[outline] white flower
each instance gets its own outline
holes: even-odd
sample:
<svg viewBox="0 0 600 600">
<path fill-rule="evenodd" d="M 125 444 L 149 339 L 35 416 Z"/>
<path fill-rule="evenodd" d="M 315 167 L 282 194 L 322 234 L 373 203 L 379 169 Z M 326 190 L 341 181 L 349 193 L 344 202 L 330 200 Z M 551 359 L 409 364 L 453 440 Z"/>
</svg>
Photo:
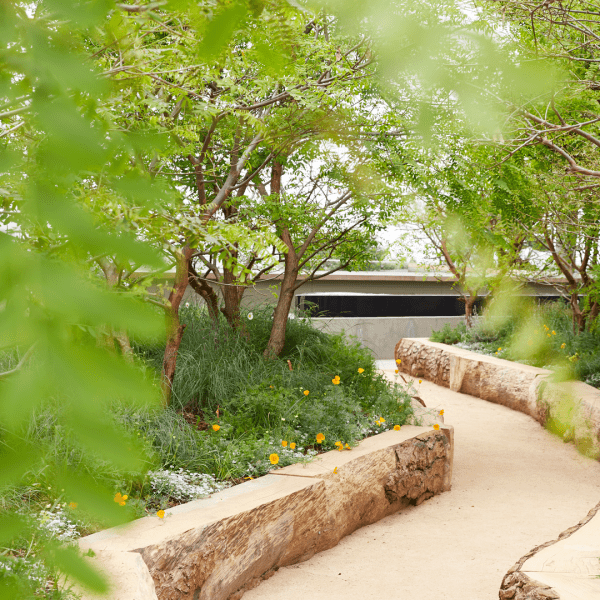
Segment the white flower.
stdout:
<svg viewBox="0 0 600 600">
<path fill-rule="evenodd" d="M 252 320 L 253 318 L 253 313 L 251 312 L 249 312 L 247 316 L 248 320 Z"/>
<path fill-rule="evenodd" d="M 189 302 L 186 302 L 185 305 L 186 308 L 189 308 L 190 305 Z"/>
</svg>

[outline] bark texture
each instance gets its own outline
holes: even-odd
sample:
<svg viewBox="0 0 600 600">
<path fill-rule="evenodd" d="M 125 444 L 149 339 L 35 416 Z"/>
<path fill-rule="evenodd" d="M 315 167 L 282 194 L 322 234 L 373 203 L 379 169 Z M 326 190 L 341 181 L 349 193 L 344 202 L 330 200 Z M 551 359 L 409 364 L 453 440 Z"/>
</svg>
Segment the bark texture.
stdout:
<svg viewBox="0 0 600 600">
<path fill-rule="evenodd" d="M 189 262 L 193 252 L 187 245 L 177 256 L 175 280 L 165 309 L 167 336 L 165 351 L 163 359 L 162 380 L 163 402 L 166 407 L 170 404 L 178 352 L 185 326 L 180 323 L 179 316 L 179 308 L 188 284 Z"/>
</svg>

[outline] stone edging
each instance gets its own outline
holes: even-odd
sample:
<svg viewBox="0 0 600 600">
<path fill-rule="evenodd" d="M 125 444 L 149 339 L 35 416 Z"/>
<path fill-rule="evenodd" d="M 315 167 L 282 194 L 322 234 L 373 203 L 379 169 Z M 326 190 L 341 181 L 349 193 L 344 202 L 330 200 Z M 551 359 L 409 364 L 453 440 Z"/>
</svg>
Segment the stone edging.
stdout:
<svg viewBox="0 0 600 600">
<path fill-rule="evenodd" d="M 397 366 L 400 371 L 425 379 L 453 390 L 506 406 L 529 415 L 544 426 L 551 418 L 566 441 L 573 441 L 581 450 L 590 455 L 600 456 L 600 391 L 581 382 L 556 383 L 551 381 L 551 371 L 480 354 L 419 338 L 402 338 L 395 347 L 395 358 L 402 362 Z M 560 431 L 560 424 L 569 421 L 570 427 Z"/>
<path fill-rule="evenodd" d="M 584 445 L 589 449 L 597 451 L 600 434 L 600 391 L 580 382 L 557 384 L 550 381 L 551 371 L 483 355 L 420 338 L 403 338 L 396 344 L 395 355 L 399 371 L 423 378 L 453 390 L 506 406 L 529 415 L 544 425 L 551 419 L 571 419 L 573 427 L 565 432 L 564 439 Z M 527 600 L 560 599 L 559 590 L 531 578 L 535 574 L 524 567 L 525 563 L 543 550 L 561 542 L 577 532 L 590 522 L 600 510 L 600 502 L 576 525 L 561 533 L 558 538 L 534 548 L 519 560 L 507 573 L 503 579 L 499 593 L 500 600 Z M 572 411 L 565 416 L 566 409 Z M 543 578 L 542 574 L 538 572 L 538 577 Z"/>
<path fill-rule="evenodd" d="M 536 581 L 523 571 L 523 567 L 527 560 L 531 558 L 542 550 L 551 546 L 571 536 L 592 520 L 600 510 L 600 503 L 598 503 L 578 524 L 569 528 L 561 533 L 558 538 L 545 543 L 534 548 L 522 557 L 507 573 L 503 579 L 501 585 L 499 595 L 499 600 L 527 600 L 560 599 L 559 593 L 546 584 Z"/>
<path fill-rule="evenodd" d="M 84 552 L 91 549 L 95 556 L 90 561 L 108 575 L 113 591 L 110 597 L 131 600 L 239 600 L 245 591 L 254 587 L 282 567 L 306 560 L 317 553 L 335 546 L 342 538 L 361 527 L 375 522 L 412 504 L 418 504 L 438 493 L 450 490 L 454 447 L 452 426 L 442 425 L 439 432 L 431 428 L 407 425 L 399 431 L 389 431 L 364 440 L 352 451 L 325 453 L 309 463 L 292 465 L 273 472 L 266 476 L 217 493 L 210 498 L 195 501 L 169 509 L 164 521 L 152 516 L 140 519 L 123 528 L 113 528 L 81 539 L 79 545 Z M 97 597 L 87 594 L 84 600 Z"/>
</svg>

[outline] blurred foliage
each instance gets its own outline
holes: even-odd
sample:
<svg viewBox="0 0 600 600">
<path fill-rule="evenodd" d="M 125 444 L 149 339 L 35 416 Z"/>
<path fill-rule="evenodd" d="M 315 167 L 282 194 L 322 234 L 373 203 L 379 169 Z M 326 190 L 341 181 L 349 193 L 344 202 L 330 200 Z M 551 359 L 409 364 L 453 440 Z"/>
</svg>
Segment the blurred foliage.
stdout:
<svg viewBox="0 0 600 600">
<path fill-rule="evenodd" d="M 151 411 L 160 394 L 152 373 L 130 355 L 126 338 L 130 335 L 139 343 L 164 337 L 164 316 L 150 301 L 168 309 L 161 297 L 150 299 L 145 292 L 149 281 L 126 279 L 141 265 L 154 274 L 168 269 L 184 245 L 217 253 L 226 265 L 238 249 L 259 255 L 279 244 L 272 229 L 280 214 L 258 219 L 251 226 L 210 219 L 239 182 L 239 160 L 250 175 L 265 162 L 260 150 L 291 156 L 291 147 L 306 135 L 344 145 L 357 166 L 352 176 L 331 159 L 327 175 L 356 194 L 355 212 L 370 225 L 352 234 L 350 250 L 338 253 L 343 261 L 357 249 L 368 250 L 375 219 L 391 216 L 380 198 L 402 197 L 407 182 L 424 181 L 415 166 L 426 157 L 436 166 L 448 137 L 434 135 L 440 121 L 456 138 L 473 129 L 490 138 L 501 129 L 501 102 L 489 103 L 489 94 L 509 93 L 513 102 L 524 101 L 549 89 L 556 78 L 554 65 L 519 53 L 493 13 L 465 9 L 462 2 L 329 2 L 316 5 L 283 1 L 178 0 L 117 4 L 111 0 L 44 0 L 27 4 L 10 1 L 0 3 L 0 350 L 8 352 L 0 379 L 0 487 L 31 485 L 30 474 L 43 472 L 49 486 L 58 489 L 91 520 L 107 525 L 124 522 L 136 513 L 115 503 L 107 472 L 127 474 L 148 467 L 147 447 L 126 427 L 115 426 L 111 408 L 116 402 L 122 411 Z M 330 423 L 327 436 L 352 435 L 335 429 L 335 414 L 342 412 L 350 423 L 359 409 L 381 413 L 398 405 L 394 396 L 379 391 L 376 377 L 357 379 L 341 340 L 321 344 L 319 335 L 302 332 L 315 342 L 313 349 L 296 343 L 293 325 L 283 355 L 300 364 L 325 364 L 355 391 L 350 402 L 343 385 L 333 387 L 314 369 L 307 382 L 273 362 L 274 410 L 292 410 L 294 386 L 309 384 L 330 401 L 306 413 L 307 423 Z M 179 403 L 194 400 L 209 411 L 224 397 L 231 400 L 232 431 L 247 427 L 243 411 L 258 413 L 265 399 L 261 361 L 240 356 L 236 374 L 209 379 L 215 356 L 186 349 L 175 388 Z M 38 558 L 53 574 L 62 573 L 100 592 L 107 587 L 72 550 L 48 541 L 41 542 Z M 199 134 L 222 121 L 215 143 L 204 148 L 208 195 L 193 207 L 189 194 L 199 173 L 189 156 L 198 150 Z M 455 193 L 469 153 L 443 175 L 447 202 L 459 196 L 477 232 L 486 215 L 475 210 L 477 194 Z M 0 521 L 1 547 L 35 536 L 33 525 L 9 507 Z M 25 575 L 1 579 L 0 598 L 28 598 L 37 592 Z M 496 181 L 497 200 L 507 191 L 505 214 L 514 206 L 513 188 L 519 187 L 518 201 L 529 201 L 516 170 L 513 187 L 506 175 Z M 51 453 L 43 442 L 49 428 L 61 434 L 65 446 Z M 317 161 L 321 147 L 315 143 L 298 161 Z M 265 345 L 265 319 L 256 319 L 256 340 Z M 241 385 L 242 375 L 257 370 L 251 391 Z M 401 125 L 405 134 L 385 143 L 385 135 Z M 39 417 L 48 405 L 56 406 L 51 422 Z M 336 40 L 355 41 L 344 54 Z M 203 386 L 199 388 L 188 376 L 197 371 Z M 267 201 L 265 214 L 282 207 Z M 301 213 L 290 199 L 290 217 Z M 331 234 L 344 229 L 341 215 Z M 492 232 L 492 245 L 504 234 Z M 269 412 L 260 418 L 271 426 Z M 380 404 L 368 404 L 373 393 Z M 337 89 L 351 89 L 346 98 Z M 325 80 L 333 92 L 324 94 Z"/>
<path fill-rule="evenodd" d="M 600 389 L 600 332 L 597 327 L 589 331 L 583 332 L 574 331 L 572 324 L 572 310 L 563 300 L 534 304 L 527 299 L 516 300 L 519 308 L 508 311 L 504 305 L 500 309 L 492 306 L 489 312 L 477 320 L 473 328 L 467 329 L 461 324 L 454 328 L 448 324 L 430 336 L 432 341 L 450 344 L 458 344 L 462 347 L 473 351 L 556 371 L 561 379 L 576 379 Z M 509 302 L 515 304 L 515 297 L 510 297 Z"/>
</svg>

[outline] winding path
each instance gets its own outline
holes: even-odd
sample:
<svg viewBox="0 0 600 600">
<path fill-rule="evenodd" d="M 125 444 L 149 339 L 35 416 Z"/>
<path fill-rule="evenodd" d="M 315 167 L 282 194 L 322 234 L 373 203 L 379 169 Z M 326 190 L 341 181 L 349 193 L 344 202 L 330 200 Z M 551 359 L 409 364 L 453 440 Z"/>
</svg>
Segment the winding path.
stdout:
<svg viewBox="0 0 600 600">
<path fill-rule="evenodd" d="M 425 381 L 416 385 L 428 408 L 443 408 L 445 420 L 455 428 L 455 449 L 452 490 L 360 530 L 342 540 L 339 545 L 300 564 L 281 569 L 270 579 L 244 595 L 244 600 L 489 600 L 497 599 L 502 577 L 517 560 L 534 547 L 556 537 L 584 517 L 600 499 L 600 463 L 581 456 L 573 446 L 552 435 L 527 415 L 467 395 L 456 393 Z M 394 371 L 384 371 L 392 380 Z"/>
</svg>

